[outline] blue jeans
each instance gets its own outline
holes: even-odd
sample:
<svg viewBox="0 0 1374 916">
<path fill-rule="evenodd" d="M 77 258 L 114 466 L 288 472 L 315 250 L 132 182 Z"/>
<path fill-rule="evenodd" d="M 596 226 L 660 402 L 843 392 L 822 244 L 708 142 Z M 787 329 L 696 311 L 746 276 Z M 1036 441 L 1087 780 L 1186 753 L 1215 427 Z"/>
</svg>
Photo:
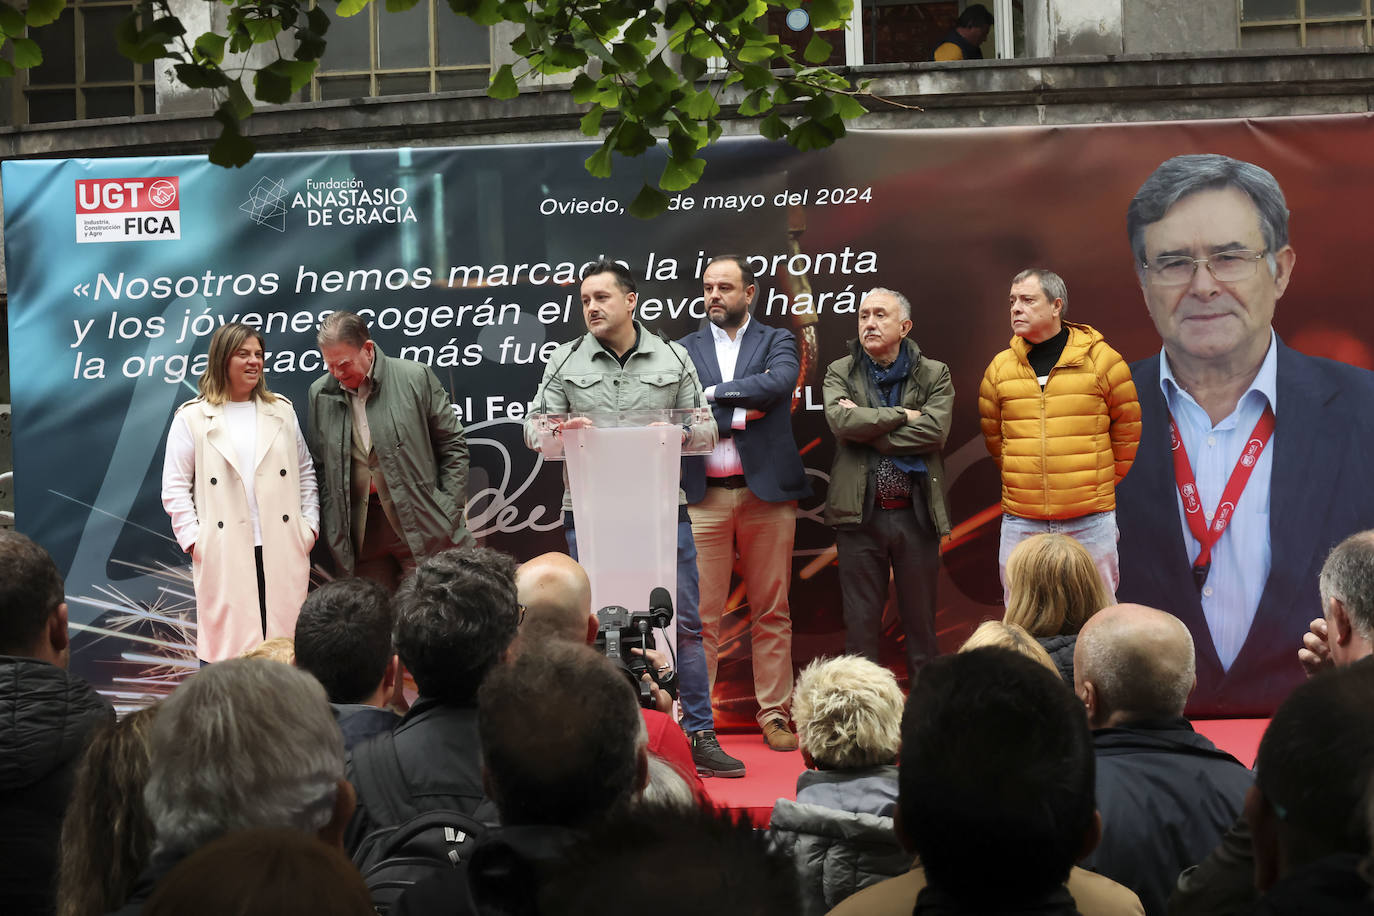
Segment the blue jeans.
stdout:
<svg viewBox="0 0 1374 916">
<path fill-rule="evenodd" d="M 679 697 L 682 713 L 681 727 L 689 734 L 714 728 L 705 655 L 702 643 L 699 609 L 699 588 L 696 550 L 690 521 L 679 521 L 677 525 L 677 582 L 675 606 L 675 616 L 677 639 L 677 662 Z M 578 559 L 575 527 L 566 527 L 565 532 L 570 556 Z"/>
<path fill-rule="evenodd" d="M 1056 533 L 1071 537 L 1078 541 L 1090 554 L 1113 602 L 1119 581 L 1119 568 L 1117 548 L 1119 537 L 1114 510 L 1061 520 L 1046 520 L 1028 519 L 1004 513 L 1002 517 L 999 557 L 999 568 L 1004 594 L 1004 604 L 1007 597 L 1006 570 L 1007 560 L 1014 547 L 1023 540 L 1040 533 Z"/>
</svg>

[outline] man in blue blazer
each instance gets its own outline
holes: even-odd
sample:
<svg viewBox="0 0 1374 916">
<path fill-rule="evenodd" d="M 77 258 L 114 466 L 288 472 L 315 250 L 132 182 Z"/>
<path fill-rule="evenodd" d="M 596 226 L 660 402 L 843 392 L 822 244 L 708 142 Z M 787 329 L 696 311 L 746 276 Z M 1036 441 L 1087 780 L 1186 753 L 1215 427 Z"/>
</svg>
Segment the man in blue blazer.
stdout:
<svg viewBox="0 0 1374 916">
<path fill-rule="evenodd" d="M 683 482 L 697 548 L 702 636 L 710 682 L 714 686 L 718 660 L 720 620 L 724 611 L 737 550 L 748 599 L 755 692 L 759 707 L 758 722 L 769 747 L 781 751 L 795 750 L 798 742 L 788 723 L 793 681 L 789 593 L 797 501 L 811 493 L 791 429 L 791 402 L 800 367 L 796 342 L 791 332 L 761 324 L 749 315 L 755 292 L 754 276 L 740 257 L 722 255 L 709 262 L 703 275 L 704 297 L 709 324 L 679 341 L 693 360 L 721 434 L 712 454 L 684 459 Z"/>
<path fill-rule="evenodd" d="M 1271 326 L 1276 302 L 1288 285 L 1297 256 L 1288 241 L 1288 209 L 1275 177 L 1259 166 L 1217 155 L 1189 155 L 1165 161 L 1146 181 L 1130 205 L 1126 222 L 1145 302 L 1163 341 L 1163 352 L 1131 365 L 1143 416 L 1137 462 L 1118 491 L 1121 568 L 1120 600 L 1166 609 L 1190 627 L 1197 647 L 1197 686 L 1187 709 L 1192 716 L 1269 716 L 1304 675 L 1296 654 L 1310 620 L 1321 615 L 1317 576 L 1328 550 L 1354 531 L 1374 527 L 1374 489 L 1368 482 L 1369 457 L 1374 451 L 1374 373 L 1296 352 L 1279 341 Z"/>
</svg>

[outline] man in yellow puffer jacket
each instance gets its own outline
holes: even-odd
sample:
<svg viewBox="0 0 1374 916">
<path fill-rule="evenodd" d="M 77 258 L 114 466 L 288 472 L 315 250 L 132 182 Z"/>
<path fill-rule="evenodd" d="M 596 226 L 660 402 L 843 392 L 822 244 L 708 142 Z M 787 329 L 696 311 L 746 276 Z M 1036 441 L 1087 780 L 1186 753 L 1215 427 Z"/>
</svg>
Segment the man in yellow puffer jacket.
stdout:
<svg viewBox="0 0 1374 916">
<path fill-rule="evenodd" d="M 1005 592 L 1007 557 L 1018 542 L 1037 533 L 1055 532 L 1075 537 L 1088 550 L 1113 596 L 1119 581 L 1114 489 L 1130 469 L 1140 439 L 1140 410 L 1129 367 L 1098 331 L 1087 325 L 1063 321 L 1068 299 L 1065 282 L 1051 271 L 1032 267 L 1014 276 L 1009 299 L 1013 337 L 1008 348 L 992 359 L 978 392 L 981 424 L 987 447 L 1001 471 L 1003 512 L 999 564 Z"/>
</svg>

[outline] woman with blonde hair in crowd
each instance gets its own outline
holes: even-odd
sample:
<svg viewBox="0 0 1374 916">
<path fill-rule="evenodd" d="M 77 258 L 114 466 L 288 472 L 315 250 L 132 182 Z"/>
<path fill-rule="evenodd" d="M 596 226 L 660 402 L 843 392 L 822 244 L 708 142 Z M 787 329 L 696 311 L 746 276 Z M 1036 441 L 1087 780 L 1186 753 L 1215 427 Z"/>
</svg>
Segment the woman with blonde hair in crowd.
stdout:
<svg viewBox="0 0 1374 916">
<path fill-rule="evenodd" d="M 179 546 L 192 556 L 197 612 L 197 656 L 206 663 L 239 656 L 266 639 L 293 635 L 298 612 L 307 592 L 310 552 L 319 529 L 319 504 L 313 464 L 291 402 L 268 391 L 264 379 L 264 339 L 258 331 L 241 323 L 226 323 L 210 340 L 207 366 L 199 381 L 200 396 L 179 407 L 168 434 L 163 473 L 162 499 Z"/>
<path fill-rule="evenodd" d="M 78 768 L 62 828 L 57 896 L 57 916 L 100 916 L 121 906 L 148 862 L 153 841 L 153 828 L 145 809 L 143 795 L 149 772 L 149 738 L 158 707 L 154 706 L 130 713 L 117 723 L 95 733 Z"/>
<path fill-rule="evenodd" d="M 812 661 L 797 678 L 791 709 L 806 770 L 797 779 L 796 801 L 777 799 L 771 816 L 770 833 L 795 859 L 803 902 L 803 916 L 825 913 L 856 891 L 909 870 L 913 859 L 897 840 L 892 821 L 898 795 L 897 768 L 904 698 L 892 672 L 859 655 Z"/>
<path fill-rule="evenodd" d="M 1020 626 L 1002 621 L 991 620 L 982 622 L 971 636 L 958 648 L 960 653 L 982 648 L 992 647 L 1008 649 L 1041 664 L 1057 675 L 1061 673 L 1051 655 L 1039 642 Z"/>
<path fill-rule="evenodd" d="M 1073 654 L 1078 632 L 1090 616 L 1113 602 L 1088 551 L 1072 537 L 1053 533 L 1041 533 L 1028 538 L 1015 547 L 1008 558 L 1006 570 L 1008 598 L 1004 622 L 1020 626 L 1044 646 L 1067 683 L 1073 684 Z"/>
</svg>

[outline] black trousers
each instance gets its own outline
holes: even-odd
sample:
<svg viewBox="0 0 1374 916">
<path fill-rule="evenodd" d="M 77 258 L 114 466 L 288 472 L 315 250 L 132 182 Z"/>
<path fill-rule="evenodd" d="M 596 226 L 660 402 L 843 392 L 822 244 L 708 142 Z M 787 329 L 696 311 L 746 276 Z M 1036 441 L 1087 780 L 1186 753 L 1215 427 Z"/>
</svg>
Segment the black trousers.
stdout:
<svg viewBox="0 0 1374 916">
<path fill-rule="evenodd" d="M 896 609 L 904 631 L 908 677 L 913 684 L 922 665 L 939 654 L 935 628 L 936 590 L 939 567 L 939 540 L 919 486 L 912 491 L 912 506 L 899 509 L 881 509 L 869 503 L 862 526 L 836 532 L 836 536 L 847 653 L 859 654 L 877 662 L 884 610 L 889 595 L 889 578 L 895 588 Z"/>
</svg>

